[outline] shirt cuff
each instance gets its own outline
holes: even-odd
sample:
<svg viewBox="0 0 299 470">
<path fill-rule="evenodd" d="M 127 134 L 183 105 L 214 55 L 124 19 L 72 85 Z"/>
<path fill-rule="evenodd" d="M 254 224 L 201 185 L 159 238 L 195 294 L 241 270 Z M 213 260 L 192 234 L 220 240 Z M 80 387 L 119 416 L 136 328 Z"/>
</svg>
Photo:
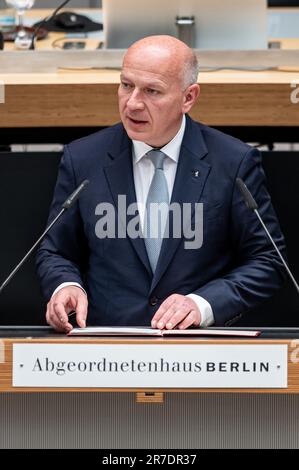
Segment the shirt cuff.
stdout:
<svg viewBox="0 0 299 470">
<path fill-rule="evenodd" d="M 81 288 L 85 294 L 86 295 L 87 295 L 86 291 L 84 289 L 79 283 L 73 282 L 65 282 L 61 284 L 54 290 L 54 291 L 51 298 L 60 290 L 65 287 L 71 286 L 75 286 Z"/>
<path fill-rule="evenodd" d="M 213 313 L 212 308 L 209 302 L 202 297 L 198 295 L 194 294 L 188 294 L 187 297 L 191 298 L 196 304 L 200 311 L 201 315 L 201 321 L 200 326 L 202 327 L 206 327 L 210 326 L 215 322 Z"/>
</svg>

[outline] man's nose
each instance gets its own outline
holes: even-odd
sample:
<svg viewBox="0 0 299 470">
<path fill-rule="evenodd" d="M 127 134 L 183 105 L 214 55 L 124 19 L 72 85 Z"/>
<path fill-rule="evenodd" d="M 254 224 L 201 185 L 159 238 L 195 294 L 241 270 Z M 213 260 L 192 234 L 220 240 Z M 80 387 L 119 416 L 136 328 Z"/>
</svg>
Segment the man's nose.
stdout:
<svg viewBox="0 0 299 470">
<path fill-rule="evenodd" d="M 127 102 L 127 106 L 131 109 L 142 109 L 144 108 L 144 104 L 140 90 L 134 89 Z"/>
</svg>

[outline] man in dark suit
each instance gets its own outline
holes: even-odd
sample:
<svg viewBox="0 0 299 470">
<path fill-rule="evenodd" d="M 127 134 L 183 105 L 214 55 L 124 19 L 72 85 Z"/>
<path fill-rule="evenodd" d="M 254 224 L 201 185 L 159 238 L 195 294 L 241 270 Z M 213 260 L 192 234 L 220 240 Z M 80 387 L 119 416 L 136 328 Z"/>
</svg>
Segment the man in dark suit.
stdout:
<svg viewBox="0 0 299 470">
<path fill-rule="evenodd" d="M 124 60 L 118 96 L 121 123 L 65 146 L 50 214 L 52 220 L 65 199 L 83 179 L 89 179 L 90 183 L 76 204 L 52 230 L 40 247 L 37 258 L 38 271 L 48 304 L 46 317 L 49 324 L 59 331 L 69 331 L 72 327 L 68 321 L 68 312 L 75 309 L 78 326 L 84 327 L 86 323 L 97 325 L 149 325 L 160 328 L 187 328 L 191 326 L 230 325 L 246 311 L 271 295 L 283 283 L 284 273 L 280 260 L 266 238 L 255 216 L 246 207 L 236 185 L 236 177 L 242 178 L 254 195 L 269 229 L 280 249 L 284 250 L 284 242 L 265 185 L 258 152 L 240 141 L 191 120 L 187 115 L 199 95 L 197 80 L 198 67 L 195 55 L 184 43 L 167 36 L 153 36 L 139 41 L 129 48 Z M 159 224 L 148 209 L 152 203 L 166 204 L 169 221 L 160 213 Z M 190 207 L 189 220 L 172 210 L 172 205 L 180 209 Z M 138 203 L 138 212 L 129 209 L 133 203 Z M 155 236 L 147 230 L 152 227 L 158 230 Z M 196 243 L 187 243 L 191 233 Z M 181 228 L 180 237 L 173 232 Z M 189 233 L 184 231 L 189 222 Z"/>
</svg>

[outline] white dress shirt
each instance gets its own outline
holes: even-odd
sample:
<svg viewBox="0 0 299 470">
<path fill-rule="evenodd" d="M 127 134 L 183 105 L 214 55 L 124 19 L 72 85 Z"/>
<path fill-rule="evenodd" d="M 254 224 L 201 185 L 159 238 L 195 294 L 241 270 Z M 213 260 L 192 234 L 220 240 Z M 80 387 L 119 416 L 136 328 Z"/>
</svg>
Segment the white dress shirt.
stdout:
<svg viewBox="0 0 299 470">
<path fill-rule="evenodd" d="M 133 157 L 133 173 L 136 196 L 142 231 L 144 226 L 145 209 L 147 197 L 152 179 L 155 171 L 153 164 L 146 154 L 154 148 L 143 142 L 133 140 L 132 159 Z M 181 146 L 185 130 L 186 123 L 186 119 L 184 114 L 181 126 L 178 132 L 170 142 L 160 149 L 167 156 L 164 161 L 164 172 L 167 182 L 170 201 L 174 184 Z M 188 294 L 188 296 L 194 300 L 198 307 L 201 313 L 201 326 L 205 327 L 214 323 L 214 319 L 211 305 L 203 298 L 195 294 Z M 57 287 L 53 295 L 62 288 L 72 284 L 82 288 L 79 284 L 72 282 L 70 283 L 66 282 Z"/>
</svg>

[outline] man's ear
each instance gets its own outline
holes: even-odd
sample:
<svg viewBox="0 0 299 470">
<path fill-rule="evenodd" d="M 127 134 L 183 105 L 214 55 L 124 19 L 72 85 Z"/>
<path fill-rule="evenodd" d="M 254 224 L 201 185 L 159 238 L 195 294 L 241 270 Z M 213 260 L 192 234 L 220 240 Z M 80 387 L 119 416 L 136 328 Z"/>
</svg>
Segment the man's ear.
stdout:
<svg viewBox="0 0 299 470">
<path fill-rule="evenodd" d="M 193 106 L 197 99 L 200 93 L 200 88 L 199 84 L 192 84 L 185 90 L 184 94 L 183 113 L 188 113 Z"/>
</svg>

